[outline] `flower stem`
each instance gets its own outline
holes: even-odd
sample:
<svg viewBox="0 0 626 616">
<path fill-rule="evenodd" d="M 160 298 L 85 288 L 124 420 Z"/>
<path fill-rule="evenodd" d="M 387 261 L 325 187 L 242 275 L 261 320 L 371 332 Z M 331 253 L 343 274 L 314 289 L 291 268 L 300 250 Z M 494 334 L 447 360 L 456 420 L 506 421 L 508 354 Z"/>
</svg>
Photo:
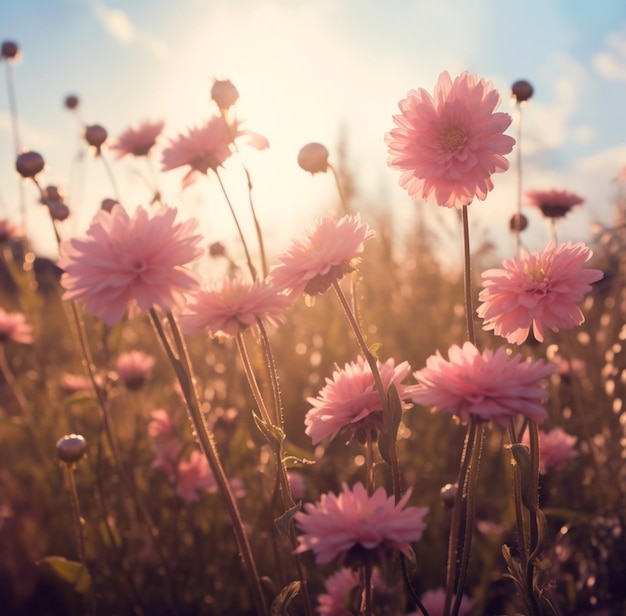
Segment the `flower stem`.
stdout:
<svg viewBox="0 0 626 616">
<path fill-rule="evenodd" d="M 471 259 L 470 240 L 468 214 L 468 206 L 462 206 L 462 227 L 464 251 L 464 288 L 465 310 L 467 329 L 468 341 L 475 345 L 474 316 L 472 294 L 471 267 Z"/>
<path fill-rule="evenodd" d="M 257 568 L 237 504 L 219 457 L 213 435 L 209 429 L 201 409 L 195 388 L 195 378 L 187 348 L 177 323 L 171 312 L 166 315 L 172 336 L 174 348 L 155 310 L 151 308 L 150 315 L 156 332 L 172 364 L 184 395 L 194 431 L 216 481 L 224 505 L 229 516 L 237 544 L 249 582 L 255 606 L 259 614 L 265 616 L 269 614 Z"/>
<path fill-rule="evenodd" d="M 86 561 L 82 521 L 80 507 L 74 474 L 74 464 L 64 464 L 66 469 L 66 473 L 72 508 L 73 522 L 77 546 L 77 550 L 79 561 L 84 565 L 86 565 Z"/>
<path fill-rule="evenodd" d="M 31 411 L 25 396 L 18 384 L 13 373 L 10 368 L 6 355 L 3 343 L 0 343 L 0 373 L 11 390 L 15 399 L 19 406 L 22 413 L 22 419 L 30 424 L 32 419 Z"/>
<path fill-rule="evenodd" d="M 522 195 L 522 150 L 521 146 L 522 132 L 522 109 L 519 103 L 517 105 L 517 117 L 518 121 L 517 132 L 517 140 L 516 144 L 517 148 L 516 190 L 517 194 L 517 228 L 515 232 L 516 240 L 516 253 L 519 257 L 521 254 L 521 231 Z"/>
<path fill-rule="evenodd" d="M 101 159 L 112 186 L 113 192 L 116 200 L 120 203 L 120 192 L 114 175 L 110 164 L 108 160 L 100 150 L 97 156 Z"/>
<path fill-rule="evenodd" d="M 345 215 L 349 215 L 351 212 L 343 189 L 340 182 L 338 173 L 335 167 L 331 164 L 327 163 L 328 167 L 332 172 L 337 189 L 339 194 L 342 207 L 343 211 Z"/>
</svg>

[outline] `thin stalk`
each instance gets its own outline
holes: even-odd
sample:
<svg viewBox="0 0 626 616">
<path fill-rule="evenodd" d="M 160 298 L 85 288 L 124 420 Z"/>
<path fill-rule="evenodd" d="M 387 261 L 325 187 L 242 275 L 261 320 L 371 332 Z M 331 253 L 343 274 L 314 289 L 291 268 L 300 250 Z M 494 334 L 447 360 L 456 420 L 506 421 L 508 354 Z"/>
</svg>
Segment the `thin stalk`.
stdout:
<svg viewBox="0 0 626 616">
<path fill-rule="evenodd" d="M 162 193 L 157 173 L 156 172 L 151 158 L 148 154 L 145 157 L 151 179 L 153 183 L 154 196 L 152 202 L 153 204 L 158 202 L 161 206 L 163 204 Z"/>
<path fill-rule="evenodd" d="M 468 338 L 469 342 L 475 345 L 474 315 L 472 295 L 471 266 L 471 259 L 470 240 L 468 214 L 468 206 L 462 206 L 462 227 L 464 251 L 464 289 L 465 311 Z"/>
<path fill-rule="evenodd" d="M 258 276 L 257 272 L 252 262 L 248 247 L 240 225 L 234 209 L 230 199 L 220 176 L 219 171 L 215 168 L 215 173 L 233 218 L 244 249 L 245 254 L 248 267 L 253 280 L 257 280 Z"/>
<path fill-rule="evenodd" d="M 372 581 L 372 564 L 370 559 L 366 558 L 361 568 L 361 576 L 363 588 L 362 595 L 362 607 L 360 613 L 366 616 L 372 616 L 373 612 Z"/>
<path fill-rule="evenodd" d="M 515 516 L 516 518 L 516 528 L 518 540 L 518 549 L 522 567 L 525 571 L 527 565 L 528 555 L 526 541 L 526 534 L 523 514 L 521 492 L 521 481 L 519 469 L 516 465 L 513 472 L 514 482 Z M 519 442 L 515 433 L 515 429 L 512 418 L 509 430 L 509 435 L 511 444 L 515 444 Z"/>
<path fill-rule="evenodd" d="M 369 349 L 354 315 L 349 302 L 346 297 L 338 282 L 335 280 L 332 284 L 354 333 L 363 354 L 369 365 L 380 397 L 383 410 L 384 422 L 389 418 L 390 411 L 387 398 L 387 394 L 381 378 L 376 359 Z M 392 480 L 394 495 L 396 502 L 402 498 L 399 466 L 395 444 L 394 442 L 390 448 Z"/>
<path fill-rule="evenodd" d="M 18 384 L 7 360 L 3 342 L 0 344 L 0 373 L 11 390 L 15 399 L 19 406 L 24 420 L 31 426 L 32 414 L 25 396 Z"/>
<path fill-rule="evenodd" d="M 335 167 L 331 164 L 327 163 L 328 168 L 330 169 L 333 175 L 334 179 L 340 198 L 340 200 L 344 214 L 349 215 L 351 214 L 349 206 L 339 179 L 338 173 Z"/>
<path fill-rule="evenodd" d="M 101 159 L 108 177 L 111 183 L 114 195 L 116 200 L 120 203 L 120 192 L 116 181 L 110 164 L 106 157 L 103 155 L 102 151 L 99 151 L 97 156 Z"/>
<path fill-rule="evenodd" d="M 70 494 L 72 509 L 73 522 L 77 547 L 77 552 L 79 560 L 83 565 L 86 565 L 86 559 L 83 532 L 82 519 L 74 474 L 74 464 L 65 464 L 67 481 L 68 483 L 68 490 Z"/>
<path fill-rule="evenodd" d="M 261 616 L 269 616 L 260 578 L 237 504 L 221 462 L 219 456 L 213 435 L 210 431 L 200 405 L 195 388 L 195 379 L 188 351 L 177 323 L 171 312 L 166 315 L 172 336 L 174 347 L 154 309 L 150 309 L 150 316 L 156 332 L 171 362 L 182 389 L 195 433 L 216 481 L 222 500 L 232 524 L 237 544 L 249 582 L 255 607 Z"/>
<path fill-rule="evenodd" d="M 517 141 L 516 143 L 517 149 L 516 190 L 517 194 L 517 215 L 518 227 L 515 233 L 516 237 L 516 253 L 519 257 L 521 254 L 521 230 L 519 227 L 521 223 L 522 203 L 522 150 L 521 146 L 522 132 L 522 111 L 521 106 L 518 102 L 517 107 L 517 117 L 518 121 L 517 132 Z"/>
<path fill-rule="evenodd" d="M 267 365 L 274 399 L 275 421 L 278 426 L 284 429 L 284 420 L 281 395 L 274 358 L 266 329 L 261 319 L 257 317 L 257 325 L 259 330 L 263 351 L 266 358 Z"/>
</svg>

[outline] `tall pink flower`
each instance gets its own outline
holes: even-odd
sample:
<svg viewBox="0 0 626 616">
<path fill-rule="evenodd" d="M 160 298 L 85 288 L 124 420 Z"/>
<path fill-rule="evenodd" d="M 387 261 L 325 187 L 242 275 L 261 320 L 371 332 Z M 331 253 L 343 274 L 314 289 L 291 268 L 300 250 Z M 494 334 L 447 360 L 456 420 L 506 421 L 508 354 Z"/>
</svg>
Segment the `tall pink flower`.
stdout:
<svg viewBox="0 0 626 616">
<path fill-rule="evenodd" d="M 552 218 L 557 218 L 565 216 L 573 207 L 580 205 L 584 202 L 583 198 L 575 193 L 565 190 L 541 190 L 529 191 L 525 193 L 526 198 L 529 204 L 537 207 L 545 217 Z"/>
<path fill-rule="evenodd" d="M 356 362 L 347 363 L 344 368 L 335 370 L 332 377 L 326 379 L 326 385 L 315 398 L 311 397 L 306 400 L 312 405 L 305 418 L 306 432 L 311 438 L 314 445 L 327 437 L 334 438 L 343 428 L 348 428 L 359 438 L 377 432 L 382 426 L 382 405 L 370 367 L 363 357 L 359 356 Z M 397 387 L 401 400 L 408 400 L 416 386 L 401 384 L 411 370 L 407 361 L 395 366 L 395 361 L 391 358 L 382 363 L 378 362 L 379 372 L 386 391 L 393 382 Z M 403 404 L 404 411 L 412 405 Z"/>
<path fill-rule="evenodd" d="M 462 348 L 456 345 L 450 347 L 447 361 L 439 352 L 427 359 L 426 367 L 413 374 L 419 384 L 412 396 L 413 402 L 427 406 L 433 406 L 435 410 L 445 410 L 466 421 L 472 416 L 485 420 L 493 420 L 504 427 L 509 426 L 509 418 L 519 413 L 529 419 L 541 423 L 545 418 L 546 412 L 542 404 L 546 397 L 542 381 L 556 370 L 556 366 L 540 360 L 533 361 L 529 358 L 524 362 L 519 354 L 509 357 L 505 348 L 501 347 L 494 351 L 486 350 L 481 354 L 473 344 L 466 342 Z"/>
<path fill-rule="evenodd" d="M 521 257 L 502 261 L 504 269 L 491 269 L 482 273 L 482 289 L 479 295 L 480 305 L 476 313 L 484 320 L 483 329 L 494 330 L 496 335 L 505 337 L 510 343 L 523 344 L 532 328 L 535 339 L 542 342 L 544 338 L 544 328 L 570 328 L 584 323 L 584 317 L 577 304 L 591 288 L 590 284 L 601 279 L 604 275 L 600 270 L 583 268 L 583 264 L 590 259 L 592 252 L 583 242 L 574 244 L 570 242 L 557 245 L 553 239 L 544 251 L 530 254 L 524 251 Z"/>
<path fill-rule="evenodd" d="M 29 344 L 33 342 L 32 331 L 32 326 L 26 322 L 25 316 L 21 313 L 9 313 L 0 307 L 0 344 L 10 340 L 16 342 L 24 344 Z"/>
<path fill-rule="evenodd" d="M 500 96 L 491 83 L 465 71 L 453 81 L 447 71 L 439 76 L 432 98 L 424 89 L 412 90 L 399 104 L 401 113 L 392 117 L 396 125 L 385 137 L 388 148 L 388 165 L 402 172 L 399 182 L 414 200 L 435 201 L 438 205 L 448 207 L 469 205 L 475 197 L 483 201 L 493 186 L 491 174 L 508 170 L 509 164 L 504 155 L 510 153 L 515 142 L 513 138 L 503 134 L 513 120 L 507 113 L 494 112 L 500 101 Z"/>
<path fill-rule="evenodd" d="M 140 206 L 131 218 L 121 206 L 115 206 L 110 214 L 102 210 L 95 216 L 84 238 L 77 238 L 61 243 L 59 267 L 64 270 L 60 283 L 66 290 L 63 299 L 83 301 L 86 311 L 105 320 L 110 325 L 117 323 L 128 309 L 130 318 L 142 310 L 158 307 L 167 311 L 184 304 L 184 292 L 194 288 L 198 282 L 197 276 L 185 266 L 203 253 L 198 246 L 201 236 L 197 231 L 197 221 L 175 222 L 178 210 L 164 206 L 151 215 Z"/>
<path fill-rule="evenodd" d="M 406 554 L 411 552 L 411 542 L 420 540 L 426 525 L 423 520 L 428 512 L 428 507 L 405 507 L 410 497 L 411 489 L 396 504 L 393 496 L 389 497 L 381 486 L 370 497 L 362 483 L 357 483 L 352 491 L 344 482 L 341 494 L 323 494 L 319 502 L 304 504 L 304 510 L 297 513 L 295 517 L 296 523 L 303 534 L 298 537 L 299 545 L 295 552 L 300 553 L 310 550 L 314 552 L 318 564 L 328 563 L 335 559 L 343 560 L 351 556 L 359 558 L 363 550 L 369 551 L 374 558 L 380 553 L 390 549 L 399 550 Z"/>
<path fill-rule="evenodd" d="M 134 350 L 119 355 L 116 362 L 116 371 L 119 377 L 126 387 L 130 389 L 137 389 L 143 385 L 150 371 L 154 367 L 156 359 L 142 351 Z"/>
<path fill-rule="evenodd" d="M 345 216 L 338 221 L 330 216 L 322 217 L 308 231 L 303 239 L 293 240 L 289 249 L 279 257 L 279 264 L 272 269 L 271 277 L 275 285 L 292 294 L 306 293 L 311 296 L 325 292 L 334 281 L 355 270 L 355 262 L 364 251 L 364 242 L 374 236 L 374 232 L 363 222 L 358 214 Z"/>
<path fill-rule="evenodd" d="M 281 293 L 270 281 L 256 282 L 249 282 L 239 279 L 225 278 L 213 283 L 208 289 L 195 291 L 189 295 L 185 311 L 180 317 L 181 327 L 184 333 L 195 333 L 207 329 L 213 336 L 235 336 L 251 326 L 255 326 L 258 320 L 274 325 L 284 320 L 284 311 L 291 302 L 289 297 Z"/>
<path fill-rule="evenodd" d="M 165 121 L 146 121 L 136 126 L 131 126 L 118 137 L 116 142 L 110 147 L 116 154 L 118 159 L 126 155 L 141 156 L 146 156 L 155 145 L 158 137 L 164 129 Z"/>
<path fill-rule="evenodd" d="M 561 468 L 568 462 L 574 459 L 579 455 L 575 446 L 578 440 L 576 436 L 568 434 L 561 427 L 556 427 L 548 432 L 540 431 L 539 436 L 540 464 L 540 473 L 546 475 L 548 471 L 553 469 L 557 470 Z M 531 444 L 528 431 L 523 434 L 522 442 L 527 445 Z"/>
</svg>

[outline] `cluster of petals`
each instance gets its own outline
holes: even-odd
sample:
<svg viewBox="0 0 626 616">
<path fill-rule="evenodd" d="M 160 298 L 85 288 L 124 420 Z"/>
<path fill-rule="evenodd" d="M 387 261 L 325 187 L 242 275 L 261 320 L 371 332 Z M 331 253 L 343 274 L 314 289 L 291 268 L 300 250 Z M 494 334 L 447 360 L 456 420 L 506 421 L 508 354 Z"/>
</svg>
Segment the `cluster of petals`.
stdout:
<svg viewBox="0 0 626 616">
<path fill-rule="evenodd" d="M 541 360 L 522 359 L 518 354 L 509 357 L 505 348 L 501 347 L 494 351 L 489 348 L 481 353 L 471 342 L 467 342 L 461 347 L 454 345 L 449 348 L 447 361 L 439 352 L 427 359 L 426 367 L 413 374 L 419 385 L 413 392 L 412 398 L 415 403 L 452 413 L 463 421 L 468 421 L 472 416 L 485 421 L 492 420 L 504 427 L 508 427 L 510 418 L 518 414 L 541 424 L 545 418 L 546 412 L 543 403 L 546 397 L 543 381 L 556 370 L 556 366 Z"/>
<path fill-rule="evenodd" d="M 579 454 L 576 448 L 577 437 L 569 434 L 558 426 L 547 432 L 540 431 L 539 436 L 540 464 L 540 473 L 545 475 L 550 470 L 557 470 L 561 468 L 568 462 L 576 458 Z M 522 442 L 527 445 L 531 444 L 528 431 L 523 434 Z"/>
<path fill-rule="evenodd" d="M 181 460 L 178 465 L 175 490 L 177 495 L 182 499 L 189 503 L 193 502 L 198 500 L 200 494 L 204 492 L 213 493 L 217 492 L 217 485 L 213 474 L 204 455 L 199 450 L 194 450 L 188 460 Z"/>
<path fill-rule="evenodd" d="M 0 343 L 11 341 L 24 344 L 29 344 L 33 342 L 32 331 L 32 326 L 26 322 L 25 314 L 19 313 L 13 313 L 7 312 L 2 308 L 0 308 Z"/>
<path fill-rule="evenodd" d="M 163 440 L 168 439 L 174 436 L 174 426 L 169 413 L 164 409 L 156 409 L 151 412 L 151 419 L 148 425 L 148 434 L 152 439 Z"/>
<path fill-rule="evenodd" d="M 164 206 L 151 215 L 140 205 L 131 218 L 121 206 L 115 206 L 110 213 L 100 209 L 83 238 L 75 238 L 62 243 L 60 250 L 61 257 L 58 264 L 64 272 L 60 282 L 66 290 L 64 299 L 83 302 L 86 312 L 103 319 L 109 326 L 119 322 L 128 309 L 130 318 L 141 310 L 147 310 L 156 307 L 169 311 L 184 304 L 184 294 L 198 285 L 198 278 L 186 265 L 203 254 L 198 245 L 202 237 L 197 231 L 197 222 L 193 219 L 183 222 L 176 222 L 177 210 Z"/>
<path fill-rule="evenodd" d="M 312 407 L 305 416 L 306 434 L 311 437 L 313 444 L 317 444 L 326 437 L 333 438 L 346 427 L 355 430 L 363 424 L 375 429 L 381 427 L 383 407 L 370 366 L 363 357 L 359 356 L 356 362 L 347 363 L 343 369 L 336 368 L 331 378 L 326 378 L 326 384 L 316 397 L 311 397 L 307 400 Z M 409 400 L 416 385 L 405 385 L 401 383 L 411 371 L 408 362 L 402 362 L 397 367 L 391 357 L 384 362 L 376 362 L 386 392 L 392 383 L 396 385 L 401 400 Z M 403 403 L 403 410 L 408 409 L 411 405 Z"/>
<path fill-rule="evenodd" d="M 119 377 L 126 387 L 131 388 L 136 388 L 141 386 L 145 381 L 156 361 L 154 357 L 142 351 L 135 350 L 122 353 L 118 356 L 116 363 L 116 371 Z"/>
<path fill-rule="evenodd" d="M 168 171 L 181 167 L 190 166 L 189 172 L 183 177 L 183 189 L 196 182 L 200 174 L 207 174 L 209 169 L 216 171 L 232 154 L 232 144 L 239 138 L 245 139 L 249 144 L 258 149 L 266 149 L 269 145 L 267 139 L 256 133 L 242 128 L 239 122 L 228 124 L 225 119 L 219 116 L 213 116 L 201 126 L 189 129 L 186 134 L 179 134 L 177 138 L 170 140 L 169 145 L 162 151 L 162 171 Z"/>
<path fill-rule="evenodd" d="M 249 282 L 242 279 L 232 278 L 224 278 L 214 282 L 206 289 L 198 290 L 188 295 L 186 309 L 180 316 L 181 329 L 185 333 L 195 333 L 206 330 L 213 336 L 235 336 L 260 321 L 274 326 L 284 320 L 284 311 L 293 301 L 269 280 Z"/>
<path fill-rule="evenodd" d="M 330 493 L 322 495 L 319 502 L 304 504 L 304 510 L 296 513 L 295 520 L 302 533 L 298 538 L 297 553 L 313 550 L 317 564 L 326 564 L 336 559 L 343 560 L 354 547 L 374 552 L 389 549 L 401 550 L 405 555 L 411 554 L 411 542 L 420 540 L 426 526 L 424 518 L 428 512 L 428 507 L 405 507 L 410 497 L 411 489 L 396 503 L 393 496 L 388 496 L 384 488 L 380 487 L 370 496 L 362 483 L 357 483 L 352 490 L 344 482 L 340 495 Z"/>
<path fill-rule="evenodd" d="M 92 390 L 93 386 L 91 380 L 87 376 L 68 373 L 64 373 L 61 377 L 60 382 L 60 386 L 66 393 L 71 394 L 79 392 L 87 392 Z"/>
<path fill-rule="evenodd" d="M 321 616 L 353 616 L 353 612 L 346 606 L 347 598 L 353 590 L 359 586 L 360 580 L 358 571 L 347 567 L 343 567 L 327 578 L 324 583 L 326 593 L 319 594 L 318 599 L 317 613 Z"/>
<path fill-rule="evenodd" d="M 442 588 L 426 591 L 420 599 L 423 606 L 426 610 L 429 616 L 444 616 L 445 610 L 446 591 Z M 475 602 L 467 595 L 463 595 L 461 599 L 458 614 L 460 616 L 468 616 L 472 611 Z M 422 612 L 419 611 L 406 614 L 406 616 L 421 616 Z"/>
<path fill-rule="evenodd" d="M 121 158 L 127 155 L 140 156 L 146 156 L 155 145 L 158 137 L 162 133 L 165 123 L 163 120 L 157 121 L 145 121 L 135 126 L 131 126 L 119 136 L 114 144 L 109 147 L 116 153 L 117 158 Z"/>
<path fill-rule="evenodd" d="M 388 163 L 390 167 L 402 171 L 399 182 L 414 200 L 435 201 L 439 206 L 452 207 L 469 205 L 475 197 L 483 201 L 493 188 L 492 174 L 506 171 L 510 165 L 504 156 L 512 151 L 515 140 L 504 133 L 513 120 L 508 114 L 495 111 L 500 102 L 500 96 L 491 82 L 464 71 L 453 81 L 448 72 L 443 72 L 439 77 L 432 97 L 425 89 L 411 90 L 399 104 L 400 114 L 392 116 L 396 127 L 384 136 L 388 149 Z"/>
<path fill-rule="evenodd" d="M 575 327 L 584 322 L 584 316 L 577 305 L 591 288 L 590 284 L 601 279 L 604 275 L 600 270 L 582 267 L 591 258 L 592 252 L 583 242 L 575 243 L 569 242 L 557 245 L 553 239 L 544 251 L 530 254 L 524 251 L 521 257 L 502 261 L 503 269 L 490 269 L 482 273 L 482 289 L 479 295 L 480 305 L 476 312 L 484 320 L 483 328 L 507 339 L 509 343 L 521 344 L 526 340 L 531 329 L 537 341 L 543 341 L 545 328 L 555 329 Z"/>
<path fill-rule="evenodd" d="M 565 190 L 560 190 L 550 189 L 548 190 L 538 190 L 525 192 L 525 196 L 528 203 L 540 209 L 543 215 L 549 218 L 557 218 L 565 216 L 573 207 L 580 205 L 584 202 L 583 198 L 575 193 Z"/>
<path fill-rule="evenodd" d="M 280 263 L 271 270 L 271 277 L 276 287 L 281 288 L 293 296 L 304 292 L 312 296 L 326 291 L 333 283 L 354 270 L 353 262 L 361 256 L 364 250 L 364 242 L 375 235 L 368 225 L 358 215 L 347 215 L 338 220 L 329 215 L 321 218 L 308 230 L 303 238 L 293 240 L 289 248 L 278 259 Z"/>
</svg>

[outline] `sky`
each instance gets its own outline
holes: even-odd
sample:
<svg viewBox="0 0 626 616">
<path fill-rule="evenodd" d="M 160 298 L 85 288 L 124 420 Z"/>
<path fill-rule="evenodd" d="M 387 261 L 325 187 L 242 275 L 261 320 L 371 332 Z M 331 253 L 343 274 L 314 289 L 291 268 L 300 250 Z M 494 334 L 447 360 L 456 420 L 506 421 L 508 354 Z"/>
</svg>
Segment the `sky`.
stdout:
<svg viewBox="0 0 626 616">
<path fill-rule="evenodd" d="M 518 110 L 509 97 L 512 82 L 527 79 L 536 91 L 530 103 L 522 109 L 522 184 L 524 190 L 555 188 L 575 191 L 585 198 L 584 206 L 572 212 L 559 228 L 559 239 L 587 240 L 594 220 L 611 224 L 616 199 L 625 189 L 615 178 L 626 163 L 626 2 L 622 0 L 474 0 L 465 3 L 458 0 L 266 0 L 25 0 L 0 4 L 0 39 L 19 43 L 22 57 L 9 68 L 15 88 L 22 146 L 40 152 L 48 163 L 41 183 L 65 186 L 72 215 L 62 231 L 67 237 L 84 229 L 104 198 L 114 196 L 104 164 L 83 152 L 77 119 L 63 107 L 66 95 L 77 94 L 81 121 L 104 125 L 113 139 L 129 126 L 148 119 L 165 119 L 164 141 L 207 119 L 214 111 L 208 95 L 213 78 L 230 78 L 239 90 L 238 117 L 271 141 L 268 151 L 243 153 L 254 182 L 255 204 L 270 250 L 283 250 L 291 236 L 298 235 L 318 216 L 338 205 L 331 174 L 312 176 L 297 168 L 297 151 L 311 140 L 325 144 L 336 164 L 341 136 L 345 139 L 349 166 L 356 180 L 364 217 L 374 218 L 381 212 L 390 212 L 397 230 L 409 229 L 418 211 L 438 219 L 455 214 L 431 204 L 413 203 L 397 184 L 399 173 L 387 167 L 384 134 L 393 128 L 392 116 L 408 91 L 420 87 L 432 92 L 439 74 L 446 69 L 453 76 L 466 70 L 492 81 L 503 97 L 500 109 L 515 117 L 509 133 L 517 137 Z M 180 194 L 181 173 L 173 171 L 160 176 L 166 201 L 199 218 L 209 241 L 235 242 L 237 236 L 222 197 L 207 178 Z M 510 170 L 494 178 L 495 188 L 485 202 L 472 203 L 471 218 L 506 257 L 514 249 L 507 223 L 517 204 L 517 150 L 513 151 Z M 14 150 L 4 66 L 0 90 L 0 215 L 21 223 L 19 183 L 14 172 Z M 113 158 L 105 151 L 126 207 L 149 202 L 144 161 Z M 25 224 L 37 252 L 55 257 L 56 247 L 33 185 L 23 187 L 27 208 Z M 548 226 L 535 210 L 524 208 L 531 222 L 524 241 L 531 250 L 543 249 L 549 238 Z M 241 194 L 240 214 L 245 231 L 251 231 L 247 205 Z M 239 185 L 240 177 L 233 173 L 232 186 Z"/>
</svg>

